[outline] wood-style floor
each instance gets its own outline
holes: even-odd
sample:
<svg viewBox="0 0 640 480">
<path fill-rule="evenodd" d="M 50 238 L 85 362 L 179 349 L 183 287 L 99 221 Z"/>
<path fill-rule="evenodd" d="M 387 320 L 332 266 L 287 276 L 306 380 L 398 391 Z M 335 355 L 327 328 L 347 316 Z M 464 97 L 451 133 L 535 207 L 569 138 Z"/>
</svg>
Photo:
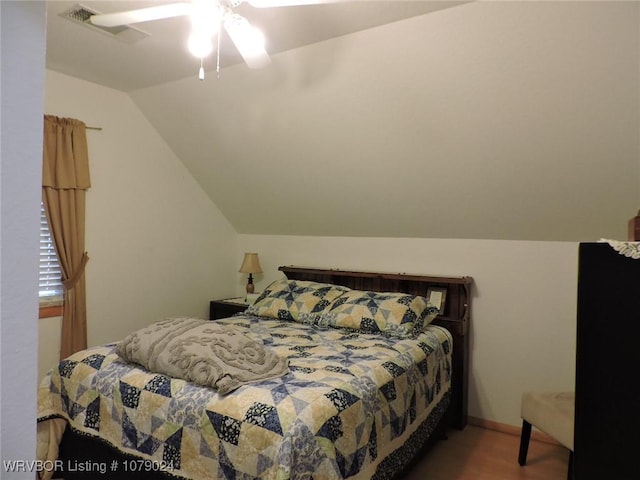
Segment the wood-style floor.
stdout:
<svg viewBox="0 0 640 480">
<path fill-rule="evenodd" d="M 560 446 L 533 440 L 530 442 L 526 467 L 522 467 L 518 464 L 519 436 L 498 432 L 469 424 L 463 431 L 453 430 L 448 433 L 448 439 L 437 442 L 425 457 L 403 480 L 566 480 L 567 474 L 569 451 Z"/>
</svg>

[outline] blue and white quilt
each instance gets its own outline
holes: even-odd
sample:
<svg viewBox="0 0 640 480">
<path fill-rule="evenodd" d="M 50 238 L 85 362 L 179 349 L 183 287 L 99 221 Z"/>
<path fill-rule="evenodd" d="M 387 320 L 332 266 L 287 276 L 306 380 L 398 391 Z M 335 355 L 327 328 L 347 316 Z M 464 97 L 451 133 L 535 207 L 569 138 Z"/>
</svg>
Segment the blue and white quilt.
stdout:
<svg viewBox="0 0 640 480">
<path fill-rule="evenodd" d="M 42 382 L 39 392 L 38 428 L 45 428 L 48 420 L 62 418 L 76 431 L 100 439 L 125 453 L 150 460 L 174 476 L 190 479 L 275 479 L 279 480 L 364 478 L 389 477 L 385 471 L 396 469 L 397 453 L 411 435 L 423 436 L 425 425 L 435 425 L 448 404 L 451 381 L 451 335 L 445 328 L 431 325 L 414 338 L 401 339 L 337 328 L 326 328 L 284 320 L 242 314 L 216 322 L 235 326 L 289 360 L 289 373 L 281 377 L 248 384 L 227 395 L 124 362 L 116 353 L 114 344 L 96 347 L 75 354 L 62 362 Z"/>
</svg>

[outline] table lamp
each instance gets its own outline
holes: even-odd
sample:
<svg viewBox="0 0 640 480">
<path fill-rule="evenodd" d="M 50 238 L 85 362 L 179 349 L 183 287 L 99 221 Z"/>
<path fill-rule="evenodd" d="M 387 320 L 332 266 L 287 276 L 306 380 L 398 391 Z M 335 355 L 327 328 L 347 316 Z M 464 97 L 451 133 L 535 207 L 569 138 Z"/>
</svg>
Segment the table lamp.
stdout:
<svg viewBox="0 0 640 480">
<path fill-rule="evenodd" d="M 248 282 L 246 286 L 246 290 L 247 294 L 254 293 L 254 287 L 252 274 L 257 273 L 262 273 L 257 253 L 245 253 L 244 256 L 243 262 L 239 270 L 240 273 L 249 273 Z"/>
</svg>

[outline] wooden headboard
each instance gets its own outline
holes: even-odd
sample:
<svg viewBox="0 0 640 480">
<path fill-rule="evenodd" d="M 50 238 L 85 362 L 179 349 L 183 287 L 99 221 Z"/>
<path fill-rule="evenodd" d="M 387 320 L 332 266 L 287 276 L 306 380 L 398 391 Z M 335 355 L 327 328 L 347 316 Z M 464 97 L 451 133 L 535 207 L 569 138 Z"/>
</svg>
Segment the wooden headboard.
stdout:
<svg viewBox="0 0 640 480">
<path fill-rule="evenodd" d="M 452 426 L 463 429 L 467 422 L 469 359 L 469 330 L 471 306 L 471 286 L 474 280 L 469 276 L 457 277 L 428 276 L 371 272 L 364 272 L 285 266 L 278 267 L 290 280 L 303 280 L 342 285 L 353 289 L 383 292 L 402 292 L 426 297 L 429 288 L 445 289 L 446 293 L 443 313 L 436 318 L 433 323 L 447 328 L 453 336 L 453 369 L 452 400 L 450 408 Z"/>
</svg>

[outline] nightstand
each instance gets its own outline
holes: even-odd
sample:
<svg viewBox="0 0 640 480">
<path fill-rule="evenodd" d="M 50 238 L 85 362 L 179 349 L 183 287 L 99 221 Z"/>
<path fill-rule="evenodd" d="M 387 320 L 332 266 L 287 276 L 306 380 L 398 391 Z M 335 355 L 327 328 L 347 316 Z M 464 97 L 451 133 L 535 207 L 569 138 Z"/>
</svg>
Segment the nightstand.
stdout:
<svg viewBox="0 0 640 480">
<path fill-rule="evenodd" d="M 249 306 L 244 297 L 239 297 L 237 298 L 233 298 L 210 301 L 210 312 L 209 319 L 212 320 L 229 317 L 237 313 L 243 312 Z"/>
</svg>

